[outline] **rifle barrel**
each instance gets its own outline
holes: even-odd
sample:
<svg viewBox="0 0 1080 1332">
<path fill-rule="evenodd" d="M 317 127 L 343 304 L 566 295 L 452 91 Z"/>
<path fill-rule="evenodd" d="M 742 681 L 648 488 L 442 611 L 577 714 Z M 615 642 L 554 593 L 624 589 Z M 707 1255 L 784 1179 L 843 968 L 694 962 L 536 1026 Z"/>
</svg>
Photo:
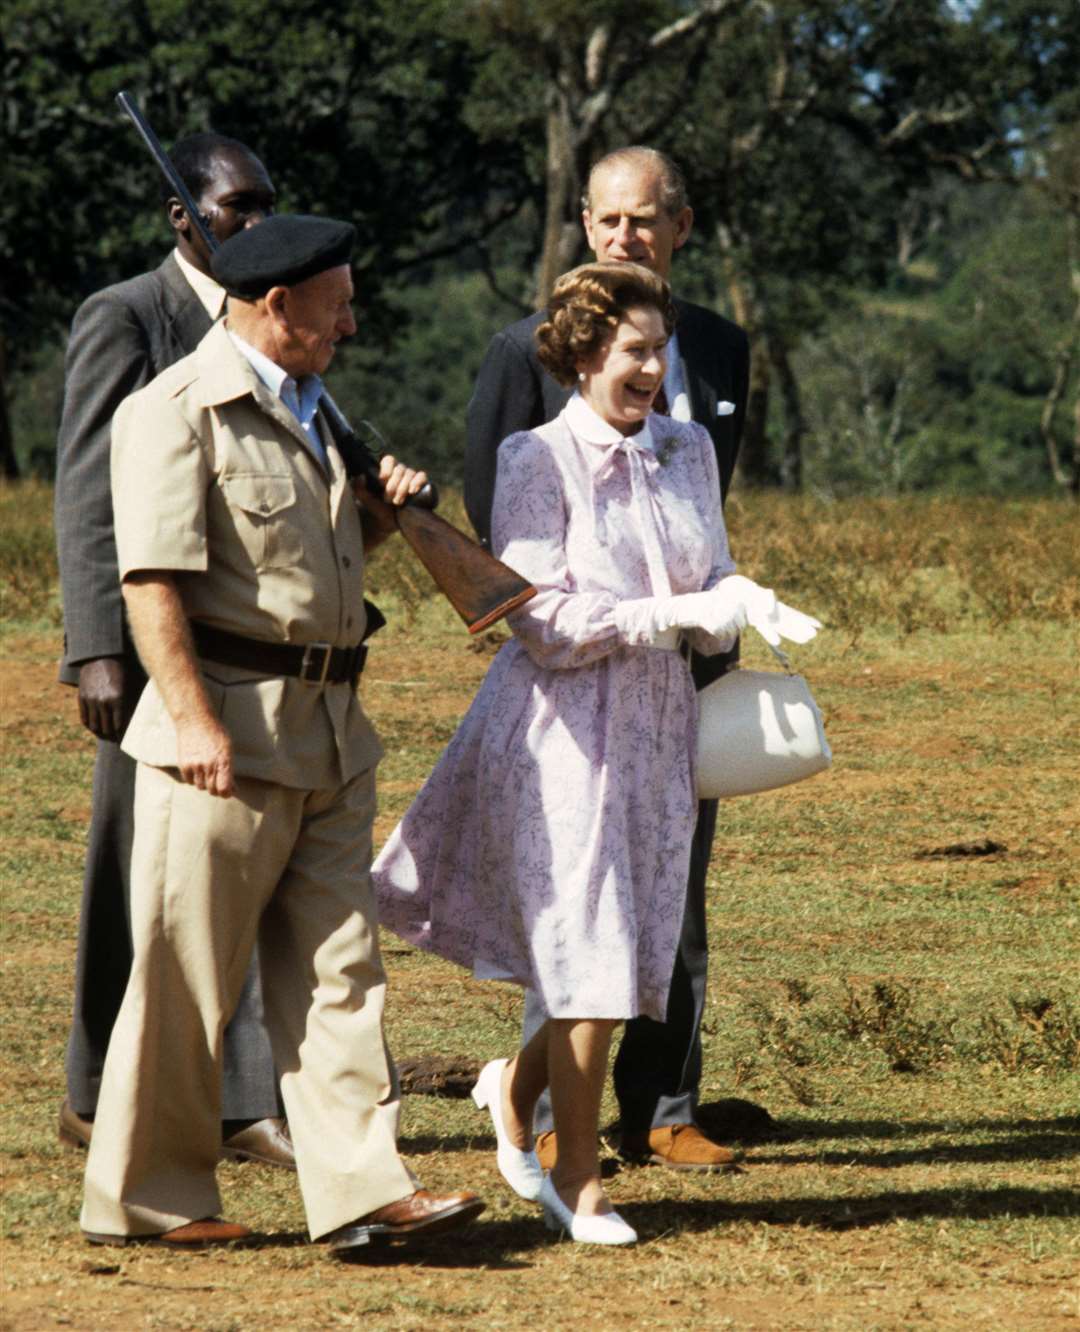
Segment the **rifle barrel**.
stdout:
<svg viewBox="0 0 1080 1332">
<path fill-rule="evenodd" d="M 430 510 L 437 504 L 437 493 L 430 481 L 418 495 L 411 496 L 405 507 L 413 513 L 397 512 L 398 526 L 473 634 L 479 632 L 536 593 L 534 587 L 485 551 Z M 219 246 L 193 197 L 130 93 L 119 91 L 116 101 L 135 126 L 211 255 Z M 364 476 L 370 485 L 380 488 L 376 455 L 358 436 L 324 387 L 321 401 L 350 476 Z M 378 432 L 369 427 L 379 440 Z"/>
<path fill-rule="evenodd" d="M 199 233 L 211 255 L 217 249 L 218 243 L 209 228 L 194 199 L 156 135 L 132 97 L 127 91 L 119 91 L 115 100 L 132 121 L 186 212 L 191 223 Z"/>
</svg>

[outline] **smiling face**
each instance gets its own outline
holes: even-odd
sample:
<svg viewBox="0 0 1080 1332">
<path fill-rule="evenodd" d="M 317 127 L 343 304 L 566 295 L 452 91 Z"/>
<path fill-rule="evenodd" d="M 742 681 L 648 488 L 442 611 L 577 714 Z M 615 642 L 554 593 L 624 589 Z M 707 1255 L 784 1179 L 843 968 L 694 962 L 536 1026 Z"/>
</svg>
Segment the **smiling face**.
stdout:
<svg viewBox="0 0 1080 1332">
<path fill-rule="evenodd" d="M 689 206 L 672 216 L 664 205 L 663 180 L 657 167 L 646 160 L 616 162 L 596 172 L 590 184 L 589 206 L 583 211 L 583 222 L 589 244 L 598 261 L 636 262 L 669 280 L 673 252 L 681 247 L 689 237 L 694 217 Z"/>
<path fill-rule="evenodd" d="M 635 433 L 649 414 L 655 394 L 663 381 L 667 363 L 666 350 L 668 336 L 661 313 L 653 307 L 639 307 L 628 311 L 609 337 L 593 355 L 579 364 L 580 390 L 586 402 L 602 419 L 625 435 Z"/>
<path fill-rule="evenodd" d="M 274 320 L 276 346 L 271 358 L 297 380 L 307 374 L 323 375 L 330 364 L 338 341 L 355 333 L 357 328 L 352 309 L 354 290 L 349 266 L 345 264 L 324 271 L 291 287 L 277 287 L 267 294 L 266 301 Z"/>
</svg>

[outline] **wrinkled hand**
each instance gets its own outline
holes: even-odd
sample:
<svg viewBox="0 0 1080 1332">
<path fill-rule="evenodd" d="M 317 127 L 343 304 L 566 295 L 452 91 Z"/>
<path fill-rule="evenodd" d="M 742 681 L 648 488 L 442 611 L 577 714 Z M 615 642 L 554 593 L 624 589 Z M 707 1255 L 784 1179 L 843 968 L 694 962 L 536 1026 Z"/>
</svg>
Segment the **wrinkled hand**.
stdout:
<svg viewBox="0 0 1080 1332">
<path fill-rule="evenodd" d="M 425 472 L 413 469 L 397 461 L 392 455 L 386 454 L 380 460 L 379 476 L 383 486 L 383 497 L 387 502 L 399 506 L 405 503 L 409 495 L 418 493 L 427 482 L 428 478 Z"/>
<path fill-rule="evenodd" d="M 233 745 L 228 733 L 214 717 L 199 721 L 177 723 L 178 766 L 183 781 L 216 796 L 229 797 L 234 792 L 233 771 Z"/>
<path fill-rule="evenodd" d="M 82 725 L 100 740 L 119 742 L 126 725 L 125 704 L 125 667 L 122 660 L 114 658 L 101 658 L 84 662 L 79 669 L 78 688 L 79 715 Z"/>
<path fill-rule="evenodd" d="M 392 455 L 386 454 L 380 460 L 379 477 L 383 487 L 383 495 L 376 495 L 363 478 L 356 478 L 353 483 L 354 495 L 365 511 L 372 523 L 380 540 L 397 529 L 393 508 L 403 506 L 410 495 L 418 493 L 428 481 L 427 473 L 410 468 L 396 460 Z"/>
</svg>

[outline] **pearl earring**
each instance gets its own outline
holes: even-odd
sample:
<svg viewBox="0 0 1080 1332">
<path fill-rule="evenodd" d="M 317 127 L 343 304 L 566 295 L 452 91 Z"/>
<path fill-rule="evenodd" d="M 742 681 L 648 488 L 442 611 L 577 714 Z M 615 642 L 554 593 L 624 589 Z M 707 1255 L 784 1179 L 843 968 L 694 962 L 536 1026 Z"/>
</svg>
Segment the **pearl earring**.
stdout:
<svg viewBox="0 0 1080 1332">
<path fill-rule="evenodd" d="M 578 372 L 578 378 L 580 382 L 584 382 L 586 377 L 584 372 Z"/>
</svg>

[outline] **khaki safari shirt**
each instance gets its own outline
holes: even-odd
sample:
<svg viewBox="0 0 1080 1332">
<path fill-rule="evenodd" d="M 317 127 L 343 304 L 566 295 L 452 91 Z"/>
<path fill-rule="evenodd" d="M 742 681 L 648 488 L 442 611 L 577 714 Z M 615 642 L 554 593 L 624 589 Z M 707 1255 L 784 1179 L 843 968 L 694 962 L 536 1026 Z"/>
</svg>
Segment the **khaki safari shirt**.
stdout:
<svg viewBox="0 0 1080 1332">
<path fill-rule="evenodd" d="M 360 642 L 366 625 L 363 597 L 364 563 L 360 519 L 341 457 L 321 425 L 330 471 L 324 469 L 291 411 L 265 387 L 219 321 L 191 353 L 123 402 L 113 420 L 111 458 L 115 528 L 120 574 L 156 570 L 174 573 L 188 617 L 250 638 L 304 645 L 319 642 L 347 648 Z M 318 685 L 204 661 L 200 664 L 208 693 L 232 739 L 236 774 L 305 789 L 331 788 L 374 766 L 382 752 L 375 732 L 349 683 Z M 123 741 L 123 750 L 138 760 L 158 768 L 177 766 L 176 731 L 153 680 L 144 691 Z"/>
</svg>

